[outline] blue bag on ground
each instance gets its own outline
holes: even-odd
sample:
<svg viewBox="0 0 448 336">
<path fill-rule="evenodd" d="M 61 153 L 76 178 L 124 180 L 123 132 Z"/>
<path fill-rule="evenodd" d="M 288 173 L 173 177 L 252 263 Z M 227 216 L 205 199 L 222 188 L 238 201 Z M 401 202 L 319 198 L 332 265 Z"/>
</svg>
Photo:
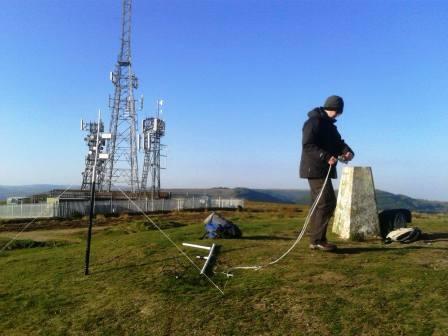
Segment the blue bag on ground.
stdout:
<svg viewBox="0 0 448 336">
<path fill-rule="evenodd" d="M 204 221 L 205 229 L 205 233 L 203 237 L 214 239 L 221 238 L 221 239 L 238 238 L 242 237 L 242 233 L 238 226 L 231 222 L 232 221 L 227 220 L 214 212 L 212 212 Z"/>
</svg>

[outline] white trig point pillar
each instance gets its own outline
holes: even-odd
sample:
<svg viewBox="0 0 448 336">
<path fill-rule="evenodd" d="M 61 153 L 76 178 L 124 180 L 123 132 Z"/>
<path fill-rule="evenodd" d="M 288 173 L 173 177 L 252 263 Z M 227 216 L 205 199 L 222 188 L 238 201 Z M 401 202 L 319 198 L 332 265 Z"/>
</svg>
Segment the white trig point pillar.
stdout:
<svg viewBox="0 0 448 336">
<path fill-rule="evenodd" d="M 342 238 L 360 241 L 372 236 L 379 236 L 380 233 L 378 215 L 375 197 L 375 192 L 372 172 L 370 167 L 352 167 L 348 166 L 343 168 L 338 193 L 337 204 L 334 216 L 333 227 L 333 232 L 337 234 Z"/>
</svg>

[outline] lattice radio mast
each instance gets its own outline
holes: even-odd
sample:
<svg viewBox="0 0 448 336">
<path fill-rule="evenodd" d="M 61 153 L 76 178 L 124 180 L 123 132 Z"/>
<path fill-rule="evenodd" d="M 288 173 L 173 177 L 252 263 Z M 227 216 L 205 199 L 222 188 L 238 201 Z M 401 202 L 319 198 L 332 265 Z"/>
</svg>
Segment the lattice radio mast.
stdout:
<svg viewBox="0 0 448 336">
<path fill-rule="evenodd" d="M 94 168 L 96 154 L 95 150 L 96 144 L 96 133 L 104 131 L 104 127 L 102 121 L 100 124 L 100 128 L 98 131 L 98 122 L 85 122 L 81 119 L 81 130 L 88 132 L 88 133 L 84 139 L 88 147 L 88 152 L 85 158 L 85 169 L 82 175 L 83 178 L 81 186 L 81 190 L 90 190 Z M 98 176 L 101 176 L 97 181 L 99 184 L 104 175 L 102 166 L 99 170 Z"/>
<path fill-rule="evenodd" d="M 84 139 L 88 147 L 88 152 L 85 158 L 85 169 L 82 174 L 83 180 L 82 178 L 81 190 L 90 190 L 92 186 L 92 180 L 95 180 L 96 188 L 98 188 L 103 184 L 105 169 L 105 163 L 109 156 L 108 154 L 103 152 L 103 150 L 109 140 L 110 142 L 111 134 L 109 133 L 104 133 L 104 125 L 100 117 L 99 117 L 97 122 L 86 122 L 81 119 L 80 130 L 88 132 Z M 93 176 L 95 171 L 96 173 L 94 178 Z"/>
<path fill-rule="evenodd" d="M 160 190 L 160 172 L 161 168 L 160 159 L 161 155 L 161 151 L 165 146 L 161 144 L 161 139 L 165 134 L 165 122 L 161 118 L 163 100 L 158 100 L 157 107 L 157 116 L 144 119 L 142 123 L 142 127 L 143 133 L 140 139 L 141 142 L 140 147 L 144 152 L 144 160 L 141 184 L 141 190 L 143 191 L 147 190 L 147 180 L 149 173 L 151 176 L 151 183 L 150 190 L 153 196 L 155 195 L 159 196 Z"/>
<path fill-rule="evenodd" d="M 106 168 L 105 177 L 102 189 L 110 191 L 114 184 L 122 184 L 128 186 L 134 192 L 139 190 L 138 166 L 137 155 L 137 128 L 136 101 L 134 98 L 134 91 L 138 86 L 138 80 L 132 69 L 131 56 L 131 10 L 132 0 L 122 0 L 122 24 L 121 47 L 115 69 L 110 75 L 110 79 L 114 85 L 114 96 L 109 98 L 109 106 L 111 110 L 110 128 L 111 140 L 108 144 L 107 151 L 110 155 L 110 159 L 106 162 Z"/>
</svg>

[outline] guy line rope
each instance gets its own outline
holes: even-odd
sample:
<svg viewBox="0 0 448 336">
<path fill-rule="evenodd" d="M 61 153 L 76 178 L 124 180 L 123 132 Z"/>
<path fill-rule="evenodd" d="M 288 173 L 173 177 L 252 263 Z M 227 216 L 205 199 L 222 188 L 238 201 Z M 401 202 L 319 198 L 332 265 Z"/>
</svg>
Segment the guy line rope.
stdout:
<svg viewBox="0 0 448 336">
<path fill-rule="evenodd" d="M 300 241 L 305 233 L 311 217 L 323 193 L 323 191 L 327 183 L 332 166 L 330 166 L 322 188 L 311 207 L 309 211 L 301 231 L 296 239 L 289 249 L 285 252 L 277 259 L 263 265 L 245 266 L 239 266 L 233 267 L 224 272 L 222 272 L 228 276 L 232 276 L 229 271 L 237 269 L 246 269 L 259 270 L 265 268 L 278 262 L 288 255 Z M 142 213 L 145 217 L 178 251 L 199 271 L 202 271 L 187 254 L 171 239 L 167 233 L 166 233 L 129 197 L 122 189 L 118 188 L 121 193 Z M 41 216 L 37 216 L 24 226 L 21 231 L 17 233 L 14 237 L 3 246 L 0 252 L 2 252 L 26 230 L 33 222 Z M 203 273 L 205 277 L 220 293 L 224 295 L 224 291 L 207 275 Z M 72 185 L 68 186 L 58 197 L 62 196 L 66 192 L 70 189 Z"/>
<path fill-rule="evenodd" d="M 298 236 L 294 242 L 289 249 L 284 252 L 280 257 L 275 260 L 270 262 L 263 265 L 245 266 L 240 266 L 232 267 L 225 272 L 221 272 L 229 277 L 233 275 L 229 272 L 236 269 L 259 270 L 265 268 L 278 262 L 288 255 L 295 247 L 300 241 L 305 233 L 311 217 L 314 212 L 317 205 L 322 195 L 328 180 L 331 170 L 332 166 L 330 165 L 323 185 L 321 190 L 312 205 L 305 220 L 305 222 Z M 180 252 L 183 256 L 185 256 L 188 260 L 197 270 L 202 271 L 194 262 L 158 225 L 146 214 L 143 211 L 124 191 L 118 188 L 127 199 L 139 210 L 160 233 Z M 219 290 L 220 293 L 224 295 L 224 291 L 208 276 L 204 272 L 203 274 L 210 283 Z"/>
<path fill-rule="evenodd" d="M 39 215 L 35 217 L 32 220 L 24 226 L 21 231 L 20 231 L 3 246 L 0 250 L 0 252 L 1 252 L 5 251 L 7 247 L 13 243 L 25 230 L 39 218 L 41 218 L 41 216 Z M 72 187 L 72 185 L 69 185 L 61 194 L 56 197 L 60 197 Z"/>
</svg>

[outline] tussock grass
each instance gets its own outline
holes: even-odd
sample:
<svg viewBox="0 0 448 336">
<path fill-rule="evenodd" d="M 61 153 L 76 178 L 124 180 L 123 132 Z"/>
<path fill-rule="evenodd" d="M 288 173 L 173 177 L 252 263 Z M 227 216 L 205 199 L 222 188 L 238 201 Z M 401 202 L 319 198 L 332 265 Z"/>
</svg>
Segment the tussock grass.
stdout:
<svg viewBox="0 0 448 336">
<path fill-rule="evenodd" d="M 417 218 L 413 225 L 420 227 L 431 239 L 408 245 L 382 245 L 380 241 L 372 240 L 360 243 L 339 241 L 330 235 L 340 248 L 336 254 L 308 250 L 307 236 L 290 255 L 274 266 L 258 271 L 234 270 L 232 279 L 222 273 L 234 266 L 263 264 L 281 255 L 292 243 L 304 220 L 307 210 L 298 206 L 248 202 L 246 210 L 236 212 L 224 211 L 223 215 L 238 224 L 244 232 L 244 239 L 214 241 L 220 245 L 220 253 L 214 268 L 213 281 L 226 290 L 224 297 L 202 277 L 157 231 L 149 230 L 143 217 L 131 216 L 101 230 L 94 231 L 90 276 L 83 276 L 84 239 L 81 231 L 59 230 L 59 239 L 82 239 L 81 244 L 4 251 L 0 259 L 0 334 L 12 335 L 339 335 L 448 335 L 448 311 L 446 301 L 448 294 L 448 238 L 447 216 L 426 216 Z M 208 215 L 203 212 L 158 214 L 155 218 L 178 245 L 185 242 L 211 245 L 211 241 L 197 239 L 203 234 L 202 220 Z M 184 249 L 193 258 L 198 254 L 198 250 Z"/>
</svg>

